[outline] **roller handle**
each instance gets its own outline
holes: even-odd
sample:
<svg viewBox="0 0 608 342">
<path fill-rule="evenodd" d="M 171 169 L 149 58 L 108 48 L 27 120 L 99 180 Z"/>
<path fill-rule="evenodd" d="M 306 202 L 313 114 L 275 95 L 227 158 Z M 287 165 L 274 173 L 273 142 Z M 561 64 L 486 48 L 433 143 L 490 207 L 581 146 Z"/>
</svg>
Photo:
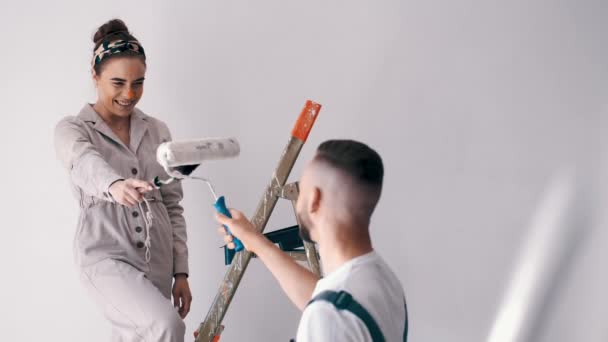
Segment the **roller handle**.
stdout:
<svg viewBox="0 0 608 342">
<path fill-rule="evenodd" d="M 220 196 L 216 201 L 214 204 L 214 208 L 220 213 L 229 218 L 233 218 L 232 217 L 229 211 L 226 206 L 224 196 Z M 237 238 L 233 236 L 228 226 L 227 225 L 223 225 L 229 235 L 232 236 L 235 246 L 234 250 L 237 252 L 241 251 L 245 248 L 244 247 L 241 241 Z"/>
</svg>

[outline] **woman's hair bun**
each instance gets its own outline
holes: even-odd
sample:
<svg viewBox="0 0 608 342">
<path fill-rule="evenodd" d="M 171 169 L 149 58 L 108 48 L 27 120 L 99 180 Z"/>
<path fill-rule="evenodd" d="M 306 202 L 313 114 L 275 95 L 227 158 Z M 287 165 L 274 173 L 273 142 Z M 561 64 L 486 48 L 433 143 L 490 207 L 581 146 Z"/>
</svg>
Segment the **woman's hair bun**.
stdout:
<svg viewBox="0 0 608 342">
<path fill-rule="evenodd" d="M 126 25 L 122 20 L 118 19 L 112 19 L 99 27 L 93 37 L 93 41 L 97 47 L 102 42 L 108 37 L 115 34 L 119 33 L 123 33 L 126 35 L 130 36 L 129 30 Z"/>
</svg>

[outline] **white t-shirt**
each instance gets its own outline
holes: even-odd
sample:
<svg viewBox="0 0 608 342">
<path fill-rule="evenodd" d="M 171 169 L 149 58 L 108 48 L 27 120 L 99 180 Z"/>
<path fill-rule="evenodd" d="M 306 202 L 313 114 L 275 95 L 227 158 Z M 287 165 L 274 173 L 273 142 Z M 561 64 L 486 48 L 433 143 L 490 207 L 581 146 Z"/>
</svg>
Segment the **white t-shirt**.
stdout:
<svg viewBox="0 0 608 342">
<path fill-rule="evenodd" d="M 381 257 L 373 251 L 349 261 L 318 282 L 313 293 L 313 297 L 325 290 L 338 291 L 343 290 L 351 294 L 354 299 L 366 309 L 377 323 L 387 342 L 394 341 L 402 341 L 405 324 L 404 292 L 401 283 Z M 339 311 L 333 304 L 326 301 L 319 300 L 309 305 L 304 311 L 299 324 L 296 341 L 301 342 L 346 341 L 355 341 L 360 342 L 372 340 L 367 328 L 363 321 L 349 311 L 343 310 Z"/>
</svg>

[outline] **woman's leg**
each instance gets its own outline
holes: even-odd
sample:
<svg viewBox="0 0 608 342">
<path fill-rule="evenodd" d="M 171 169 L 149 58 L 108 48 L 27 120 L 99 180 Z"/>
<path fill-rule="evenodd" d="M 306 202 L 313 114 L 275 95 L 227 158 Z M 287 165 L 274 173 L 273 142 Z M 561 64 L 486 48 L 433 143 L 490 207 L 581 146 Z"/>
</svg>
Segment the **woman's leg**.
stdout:
<svg viewBox="0 0 608 342">
<path fill-rule="evenodd" d="M 86 288 L 103 310 L 105 315 L 112 325 L 113 329 L 113 337 L 115 341 L 168 342 L 184 342 L 185 324 L 176 311 L 172 304 L 144 274 L 127 263 L 111 259 L 107 259 L 81 269 L 81 278 Z"/>
</svg>

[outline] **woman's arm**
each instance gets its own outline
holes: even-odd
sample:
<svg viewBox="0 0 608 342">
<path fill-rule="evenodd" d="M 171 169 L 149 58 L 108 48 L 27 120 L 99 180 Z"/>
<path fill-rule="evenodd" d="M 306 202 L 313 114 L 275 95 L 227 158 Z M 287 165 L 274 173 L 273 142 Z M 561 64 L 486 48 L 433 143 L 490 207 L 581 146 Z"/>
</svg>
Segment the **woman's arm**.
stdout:
<svg viewBox="0 0 608 342">
<path fill-rule="evenodd" d="M 85 123 L 74 117 L 66 117 L 57 124 L 54 134 L 54 142 L 57 155 L 64 167 L 68 169 L 72 182 L 77 186 L 83 190 L 85 194 L 109 201 L 114 201 L 109 193 L 110 186 L 115 182 L 124 179 L 104 159 L 91 142 L 89 137 L 83 126 Z"/>
</svg>

